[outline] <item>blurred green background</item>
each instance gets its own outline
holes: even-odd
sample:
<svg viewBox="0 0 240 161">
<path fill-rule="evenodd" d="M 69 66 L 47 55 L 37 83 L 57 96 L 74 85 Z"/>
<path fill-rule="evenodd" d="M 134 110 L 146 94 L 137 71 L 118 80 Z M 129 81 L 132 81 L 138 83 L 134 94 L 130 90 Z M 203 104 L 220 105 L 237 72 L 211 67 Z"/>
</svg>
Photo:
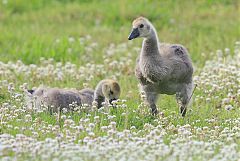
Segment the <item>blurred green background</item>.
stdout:
<svg viewBox="0 0 240 161">
<path fill-rule="evenodd" d="M 128 0 L 115 1 L 109 0 L 50 0 L 0 0 L 0 60 L 5 62 L 10 61 L 15 61 L 19 59 L 28 64 L 33 63 L 39 63 L 39 57 L 53 58 L 57 61 L 70 61 L 77 64 L 82 64 L 87 63 L 82 59 L 82 55 L 87 54 L 84 50 L 84 46 L 77 44 L 69 44 L 68 39 L 70 37 L 78 38 L 87 35 L 91 35 L 93 41 L 98 43 L 98 49 L 92 53 L 93 62 L 98 63 L 102 63 L 101 55 L 106 51 L 102 49 L 112 43 L 118 44 L 121 43 L 128 43 L 127 37 L 131 29 L 131 23 L 133 19 L 141 15 L 150 19 L 156 28 L 161 42 L 180 43 L 188 48 L 195 65 L 199 66 L 203 65 L 205 61 L 211 57 L 210 52 L 227 47 L 232 49 L 235 41 L 239 40 L 240 36 L 240 12 L 239 8 L 240 0 L 201 0 L 197 1 L 193 0 Z M 140 47 L 142 40 L 139 39 L 133 43 Z M 69 47 L 72 47 L 72 53 L 68 54 Z"/>
</svg>

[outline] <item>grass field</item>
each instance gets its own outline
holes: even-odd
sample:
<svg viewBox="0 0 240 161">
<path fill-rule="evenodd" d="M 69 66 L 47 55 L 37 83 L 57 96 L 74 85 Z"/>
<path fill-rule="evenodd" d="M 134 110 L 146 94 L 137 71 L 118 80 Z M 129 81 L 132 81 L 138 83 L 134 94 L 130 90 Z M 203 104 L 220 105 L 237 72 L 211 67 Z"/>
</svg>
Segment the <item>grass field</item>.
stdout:
<svg viewBox="0 0 240 161">
<path fill-rule="evenodd" d="M 199 1 L 189 0 L 177 1 L 179 0 L 158 1 L 144 0 L 140 1 L 126 0 L 116 1 L 104 0 L 100 1 L 48 0 L 0 0 L 0 160 L 68 160 L 211 160 L 238 160 L 240 156 L 240 74 L 240 18 L 240 0 L 203 0 Z M 193 102 L 184 119 L 179 115 L 174 96 L 161 96 L 158 102 L 158 108 L 164 114 L 155 117 L 151 116 L 148 108 L 143 104 L 138 89 L 138 82 L 134 75 L 135 60 L 141 48 L 142 38 L 131 41 L 126 40 L 130 32 L 132 20 L 139 16 L 144 16 L 150 19 L 156 28 L 161 42 L 178 43 L 182 44 L 188 48 L 195 67 L 194 79 L 197 86 L 193 98 Z M 108 108 L 86 112 L 82 109 L 76 112 L 62 114 L 60 124 L 56 121 L 57 115 L 50 115 L 48 111 L 26 107 L 24 89 L 36 87 L 43 85 L 53 87 L 72 88 L 81 89 L 87 87 L 94 88 L 99 81 L 105 78 L 112 78 L 118 80 L 122 89 L 121 96 L 116 109 Z"/>
</svg>

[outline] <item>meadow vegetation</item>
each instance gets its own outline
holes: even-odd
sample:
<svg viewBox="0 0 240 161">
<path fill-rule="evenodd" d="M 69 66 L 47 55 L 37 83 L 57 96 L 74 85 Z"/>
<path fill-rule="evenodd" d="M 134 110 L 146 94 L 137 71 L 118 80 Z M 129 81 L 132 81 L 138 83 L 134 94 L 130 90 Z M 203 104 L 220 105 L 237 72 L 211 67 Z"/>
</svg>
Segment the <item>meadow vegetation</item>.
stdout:
<svg viewBox="0 0 240 161">
<path fill-rule="evenodd" d="M 148 0 L 136 1 L 131 0 L 112 1 L 106 0 L 100 1 L 48 0 L 34 0 L 30 2 L 26 0 L 0 0 L 0 7 L 0 160 L 48 160 L 52 159 L 69 160 L 129 160 L 238 160 L 240 156 L 240 64 L 240 18 L 239 0 L 229 0 L 177 1 L 173 0 L 165 1 L 152 1 Z M 141 15 L 147 17 L 152 21 L 156 28 L 161 42 L 180 43 L 187 47 L 195 67 L 194 80 L 197 86 L 193 96 L 192 105 L 183 119 L 179 114 L 174 96 L 161 96 L 158 103 L 158 108 L 162 113 L 156 117 L 152 116 L 148 108 L 144 104 L 138 89 L 138 82 L 134 75 L 135 60 L 141 48 L 141 40 L 131 41 L 126 40 L 130 32 L 132 20 Z M 102 108 L 98 110 L 87 107 L 77 107 L 73 113 L 62 113 L 60 122 L 57 122 L 57 114 L 50 115 L 46 108 L 38 109 L 28 107 L 25 102 L 26 96 L 25 90 L 42 85 L 53 87 L 72 88 L 81 89 L 87 87 L 94 88 L 99 81 L 105 78 L 112 78 L 118 80 L 122 89 L 120 100 L 115 103 L 118 108 Z"/>
</svg>

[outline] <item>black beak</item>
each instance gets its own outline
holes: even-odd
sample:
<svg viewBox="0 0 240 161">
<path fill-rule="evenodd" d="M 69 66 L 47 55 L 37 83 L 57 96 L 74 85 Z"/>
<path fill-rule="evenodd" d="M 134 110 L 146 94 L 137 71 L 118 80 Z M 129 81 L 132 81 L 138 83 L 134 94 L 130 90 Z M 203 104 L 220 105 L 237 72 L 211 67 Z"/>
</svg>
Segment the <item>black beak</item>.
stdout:
<svg viewBox="0 0 240 161">
<path fill-rule="evenodd" d="M 135 38 L 139 37 L 140 34 L 138 28 L 134 28 L 130 34 L 128 38 L 128 40 L 131 40 Z"/>
<path fill-rule="evenodd" d="M 26 90 L 31 94 L 35 93 L 34 92 L 34 90 Z"/>
<path fill-rule="evenodd" d="M 112 102 L 113 101 L 118 100 L 115 98 L 111 99 L 110 98 L 109 102 L 112 106 L 113 105 Z"/>
</svg>

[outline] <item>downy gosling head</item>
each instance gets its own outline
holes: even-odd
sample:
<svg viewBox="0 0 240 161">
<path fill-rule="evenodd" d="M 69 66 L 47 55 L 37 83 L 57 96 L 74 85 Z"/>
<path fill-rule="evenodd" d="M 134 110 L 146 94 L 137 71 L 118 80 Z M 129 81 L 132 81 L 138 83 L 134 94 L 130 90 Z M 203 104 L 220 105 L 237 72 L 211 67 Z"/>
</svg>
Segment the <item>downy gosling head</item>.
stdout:
<svg viewBox="0 0 240 161">
<path fill-rule="evenodd" d="M 105 97 L 109 102 L 111 105 L 112 101 L 113 101 L 118 99 L 120 95 L 120 87 L 118 83 L 114 81 L 109 81 L 111 82 L 105 82 L 107 83 L 103 84 L 102 90 L 103 94 Z"/>
<path fill-rule="evenodd" d="M 140 37 L 147 38 L 151 37 L 153 32 L 156 32 L 153 30 L 155 30 L 152 26 L 152 25 L 149 21 L 149 20 L 143 17 L 138 17 L 140 18 L 135 19 L 132 24 L 132 30 L 128 38 L 128 40 L 130 40 Z"/>
<path fill-rule="evenodd" d="M 117 81 L 109 79 L 105 79 L 105 80 L 100 81 L 97 86 L 95 90 L 94 99 L 98 104 L 98 108 L 100 108 L 102 106 L 102 102 L 104 102 L 104 101 L 110 104 L 112 104 L 112 101 L 117 100 L 119 98 L 121 91 L 120 86 Z"/>
</svg>

